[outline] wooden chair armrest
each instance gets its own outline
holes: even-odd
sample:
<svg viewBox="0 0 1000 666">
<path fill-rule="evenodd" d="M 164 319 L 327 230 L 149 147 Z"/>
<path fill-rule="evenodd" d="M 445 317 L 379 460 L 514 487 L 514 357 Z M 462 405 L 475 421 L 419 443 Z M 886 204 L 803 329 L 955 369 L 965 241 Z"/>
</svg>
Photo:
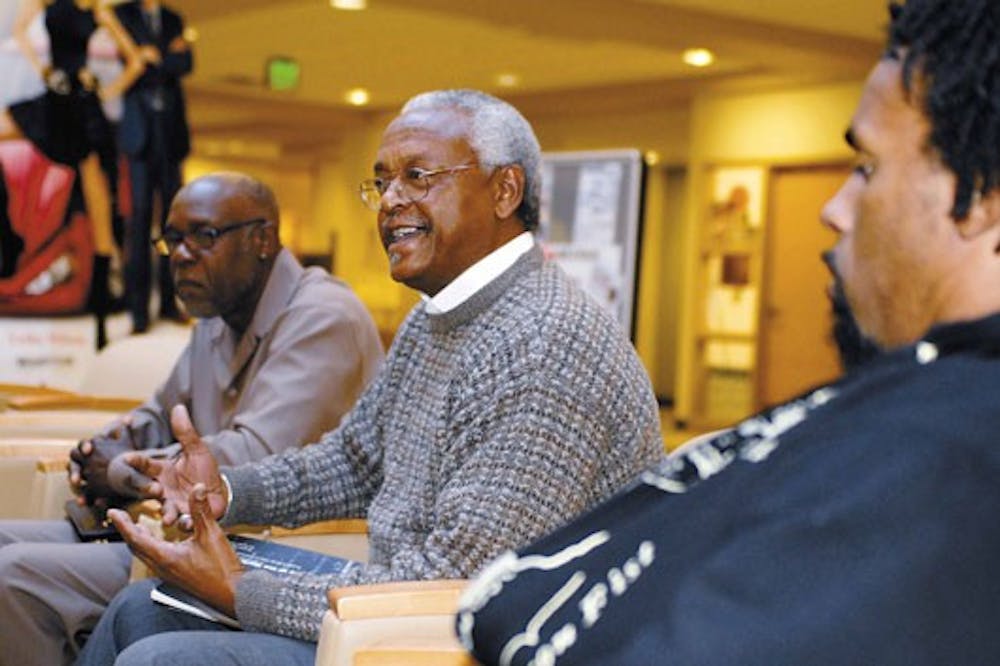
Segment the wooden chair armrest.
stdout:
<svg viewBox="0 0 1000 666">
<path fill-rule="evenodd" d="M 432 639 L 409 639 L 396 641 L 386 641 L 358 648 L 354 653 L 353 666 L 473 666 L 478 663 L 455 640 L 443 641 Z"/>
<path fill-rule="evenodd" d="M 275 537 L 302 536 L 344 534 L 367 534 L 367 521 L 363 519 L 334 519 L 312 523 L 296 528 L 285 528 L 273 525 L 270 529 L 270 536 Z"/>
<path fill-rule="evenodd" d="M 131 398 L 109 397 L 59 392 L 50 394 L 13 395 L 5 399 L 5 403 L 7 408 L 23 411 L 36 410 L 67 409 L 86 409 L 116 412 L 127 412 L 141 405 L 143 401 Z"/>
<path fill-rule="evenodd" d="M 36 470 L 41 473 L 49 473 L 66 472 L 69 459 L 68 455 L 62 456 L 51 456 L 39 457 L 36 461 Z"/>
<path fill-rule="evenodd" d="M 0 382 L 0 396 L 8 397 L 9 396 L 36 395 L 56 395 L 61 394 L 68 395 L 72 395 L 71 391 L 44 386 L 9 383 Z"/>
<path fill-rule="evenodd" d="M 261 535 L 259 538 L 268 538 L 335 535 L 348 534 L 367 534 L 367 521 L 363 519 L 335 519 L 313 523 L 296 528 L 285 528 L 278 526 L 243 524 L 230 525 L 224 528 L 227 533 L 236 534 Z"/>
<path fill-rule="evenodd" d="M 76 445 L 79 440 L 59 437 L 54 438 L 46 437 L 0 437 L 0 458 L 7 457 L 36 457 L 43 459 L 62 460 L 63 470 L 70 451 Z"/>
<path fill-rule="evenodd" d="M 398 617 L 447 614 L 456 612 L 460 594 L 467 584 L 467 580 L 437 580 L 433 581 L 409 581 L 331 588 L 327 593 L 330 608 L 342 621 L 384 617 Z"/>
</svg>

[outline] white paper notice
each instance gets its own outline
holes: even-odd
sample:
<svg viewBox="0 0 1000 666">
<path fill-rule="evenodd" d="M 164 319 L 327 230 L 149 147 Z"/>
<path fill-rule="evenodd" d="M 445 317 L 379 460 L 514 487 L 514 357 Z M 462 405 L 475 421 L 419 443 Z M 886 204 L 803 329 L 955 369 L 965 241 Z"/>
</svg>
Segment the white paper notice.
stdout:
<svg viewBox="0 0 1000 666">
<path fill-rule="evenodd" d="M 622 257 L 621 247 L 617 245 L 594 246 L 589 244 L 553 244 L 547 245 L 548 254 L 580 287 L 600 304 L 607 312 L 620 321 L 623 315 L 622 310 L 624 284 L 620 272 Z"/>
<path fill-rule="evenodd" d="M 573 236 L 575 241 L 590 244 L 609 244 L 615 241 L 616 222 L 618 207 L 618 201 L 624 166 L 621 162 L 588 163 L 581 167 L 578 182 Z"/>
</svg>

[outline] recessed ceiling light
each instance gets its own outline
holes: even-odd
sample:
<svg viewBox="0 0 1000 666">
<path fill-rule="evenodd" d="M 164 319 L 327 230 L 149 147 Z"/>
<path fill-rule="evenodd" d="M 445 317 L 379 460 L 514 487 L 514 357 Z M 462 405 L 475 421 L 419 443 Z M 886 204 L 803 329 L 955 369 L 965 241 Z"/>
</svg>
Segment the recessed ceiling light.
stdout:
<svg viewBox="0 0 1000 666">
<path fill-rule="evenodd" d="M 350 90 L 345 94 L 345 98 L 348 103 L 354 106 L 364 106 L 369 102 L 370 98 L 369 91 L 363 88 L 355 88 Z"/>
<path fill-rule="evenodd" d="M 715 60 L 715 56 L 713 52 L 705 48 L 691 48 L 684 51 L 682 57 L 683 61 L 688 65 L 695 67 L 706 67 L 712 64 Z"/>
<path fill-rule="evenodd" d="M 367 5 L 367 0 L 330 0 L 331 7 L 342 10 L 357 11 L 366 9 Z"/>
<path fill-rule="evenodd" d="M 183 34 L 184 40 L 192 44 L 198 40 L 199 36 L 198 30 L 193 27 L 189 26 L 184 29 Z"/>
<path fill-rule="evenodd" d="M 496 77 L 497 84 L 502 87 L 508 88 L 515 87 L 520 84 L 520 78 L 517 74 L 511 73 L 501 73 Z"/>
<path fill-rule="evenodd" d="M 652 150 L 647 150 L 644 155 L 644 161 L 646 165 L 651 167 L 657 165 L 661 161 L 661 157 L 658 151 Z"/>
</svg>

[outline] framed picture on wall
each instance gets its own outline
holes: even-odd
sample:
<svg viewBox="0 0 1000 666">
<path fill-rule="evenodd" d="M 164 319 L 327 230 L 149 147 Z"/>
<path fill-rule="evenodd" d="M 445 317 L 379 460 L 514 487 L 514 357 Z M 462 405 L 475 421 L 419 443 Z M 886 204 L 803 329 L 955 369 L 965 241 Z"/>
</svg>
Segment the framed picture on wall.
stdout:
<svg viewBox="0 0 1000 666">
<path fill-rule="evenodd" d="M 713 170 L 712 176 L 710 214 L 708 221 L 708 233 L 712 242 L 721 244 L 736 243 L 746 239 L 762 228 L 763 224 L 766 171 L 763 167 L 720 167 Z"/>
<path fill-rule="evenodd" d="M 765 199 L 768 173 L 766 168 L 758 166 L 716 166 L 708 172 L 706 205 L 702 219 L 700 285 L 702 320 L 700 330 L 699 366 L 701 370 L 701 417 L 710 422 L 726 422 L 740 418 L 753 410 L 753 384 L 757 363 L 757 339 L 759 323 Z"/>
</svg>

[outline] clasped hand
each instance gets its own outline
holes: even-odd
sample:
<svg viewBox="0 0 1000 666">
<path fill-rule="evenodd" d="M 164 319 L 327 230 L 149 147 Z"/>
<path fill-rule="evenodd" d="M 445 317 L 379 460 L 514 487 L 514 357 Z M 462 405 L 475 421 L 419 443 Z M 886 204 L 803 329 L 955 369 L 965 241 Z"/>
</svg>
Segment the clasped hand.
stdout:
<svg viewBox="0 0 1000 666">
<path fill-rule="evenodd" d="M 108 478 L 108 467 L 117 456 L 136 449 L 132 436 L 129 417 L 125 417 L 114 427 L 104 434 L 82 441 L 71 451 L 68 466 L 69 483 L 80 504 L 103 506 L 119 504 L 129 499 L 113 487 Z"/>
</svg>

